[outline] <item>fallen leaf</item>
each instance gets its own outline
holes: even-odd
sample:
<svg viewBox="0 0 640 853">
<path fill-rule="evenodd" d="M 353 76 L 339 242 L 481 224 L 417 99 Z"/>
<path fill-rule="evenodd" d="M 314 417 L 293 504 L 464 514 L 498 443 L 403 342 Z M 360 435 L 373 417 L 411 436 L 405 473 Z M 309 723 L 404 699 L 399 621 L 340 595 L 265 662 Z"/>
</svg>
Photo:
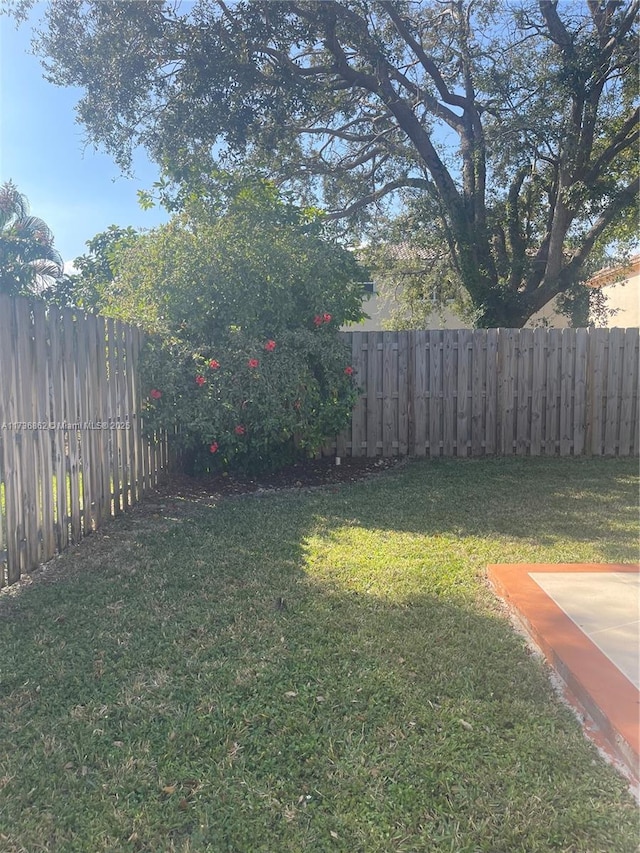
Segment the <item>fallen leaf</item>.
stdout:
<svg viewBox="0 0 640 853">
<path fill-rule="evenodd" d="M 464 728 L 469 731 L 473 730 L 473 725 L 463 719 L 460 719 L 459 722 L 462 726 Z"/>
<path fill-rule="evenodd" d="M 188 809 L 188 801 L 184 798 L 183 798 L 179 801 L 178 806 L 178 808 L 183 811 Z"/>
<path fill-rule="evenodd" d="M 295 691 L 289 691 L 285 692 L 284 696 L 288 698 L 293 698 L 297 697 L 298 693 Z"/>
<path fill-rule="evenodd" d="M 117 747 L 122 747 L 124 746 L 124 742 L 122 741 L 118 741 L 118 740 L 113 742 L 113 745 Z"/>
<path fill-rule="evenodd" d="M 338 839 L 339 837 L 338 833 L 334 831 L 330 831 L 331 838 Z"/>
<path fill-rule="evenodd" d="M 176 790 L 176 785 L 167 785 L 162 788 L 162 793 L 169 795 L 172 795 Z"/>
<path fill-rule="evenodd" d="M 64 765 L 64 769 L 66 770 L 70 770 L 74 768 L 74 766 L 73 762 L 69 761 Z"/>
<path fill-rule="evenodd" d="M 325 701 L 325 697 L 321 695 L 317 695 L 319 696 L 316 696 L 316 701 L 320 703 L 324 702 Z"/>
</svg>

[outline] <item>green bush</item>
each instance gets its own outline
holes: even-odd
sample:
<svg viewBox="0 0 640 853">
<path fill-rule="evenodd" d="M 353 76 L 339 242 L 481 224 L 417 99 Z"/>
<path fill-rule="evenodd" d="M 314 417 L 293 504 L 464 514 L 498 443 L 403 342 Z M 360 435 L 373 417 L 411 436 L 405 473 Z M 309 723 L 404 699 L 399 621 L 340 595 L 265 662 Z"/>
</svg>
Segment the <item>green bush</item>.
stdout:
<svg viewBox="0 0 640 853">
<path fill-rule="evenodd" d="M 347 424 L 356 395 L 349 354 L 337 333 L 341 323 L 361 317 L 362 275 L 352 253 L 323 235 L 321 222 L 282 202 L 267 185 L 241 194 L 222 217 L 211 222 L 182 216 L 135 241 L 118 259 L 118 271 L 107 299 L 110 314 L 141 323 L 151 335 L 142 356 L 142 374 L 146 399 L 145 422 L 150 429 L 169 428 L 188 471 L 215 470 L 225 466 L 253 470 L 276 467 L 293 459 L 296 453 L 315 451 L 325 440 Z"/>
</svg>

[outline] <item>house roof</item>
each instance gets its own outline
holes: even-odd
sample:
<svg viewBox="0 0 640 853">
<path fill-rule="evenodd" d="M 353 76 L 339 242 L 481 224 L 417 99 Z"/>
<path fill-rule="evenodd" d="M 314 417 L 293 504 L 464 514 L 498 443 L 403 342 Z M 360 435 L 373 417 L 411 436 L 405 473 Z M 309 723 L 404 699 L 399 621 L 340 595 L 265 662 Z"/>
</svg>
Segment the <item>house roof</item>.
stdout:
<svg viewBox="0 0 640 853">
<path fill-rule="evenodd" d="M 587 286 L 594 288 L 598 288 L 617 283 L 624 280 L 628 280 L 640 273 L 640 253 L 631 257 L 628 264 L 614 267 L 606 267 L 600 270 L 596 273 L 586 282 Z"/>
</svg>

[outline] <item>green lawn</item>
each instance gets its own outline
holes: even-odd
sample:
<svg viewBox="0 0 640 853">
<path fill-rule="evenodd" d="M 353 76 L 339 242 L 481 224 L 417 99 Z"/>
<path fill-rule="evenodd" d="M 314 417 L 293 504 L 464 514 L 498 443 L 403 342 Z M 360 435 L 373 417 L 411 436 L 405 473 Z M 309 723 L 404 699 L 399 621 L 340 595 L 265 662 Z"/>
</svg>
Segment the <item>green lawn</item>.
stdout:
<svg viewBox="0 0 640 853">
<path fill-rule="evenodd" d="M 35 585 L 0 605 L 0 850 L 4 852 L 209 851 L 213 853 L 395 853 L 543 853 L 630 853 L 638 848 L 638 813 L 622 779 L 600 760 L 570 713 L 555 700 L 542 667 L 514 631 L 484 581 L 485 566 L 493 562 L 633 561 L 637 559 L 637 460 L 505 460 L 417 462 L 371 481 L 320 491 L 230 499 L 213 506 L 168 503 L 162 516 L 138 510 L 117 520 L 57 561 L 66 574 L 56 583 Z"/>
</svg>

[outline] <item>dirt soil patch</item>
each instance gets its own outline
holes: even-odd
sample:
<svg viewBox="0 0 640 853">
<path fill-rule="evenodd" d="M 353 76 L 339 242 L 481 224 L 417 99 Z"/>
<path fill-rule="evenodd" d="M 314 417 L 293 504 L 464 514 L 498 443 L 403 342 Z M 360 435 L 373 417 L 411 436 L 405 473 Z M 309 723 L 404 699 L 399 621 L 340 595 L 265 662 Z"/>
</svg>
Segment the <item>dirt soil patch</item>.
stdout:
<svg viewBox="0 0 640 853">
<path fill-rule="evenodd" d="M 145 500 L 167 501 L 173 498 L 196 501 L 204 499 L 208 501 L 248 494 L 262 494 L 285 490 L 336 486 L 350 483 L 377 475 L 392 468 L 397 468 L 406 462 L 406 458 L 345 457 L 337 465 L 334 456 L 317 460 L 307 459 L 273 472 L 257 475 L 245 475 L 237 473 L 208 475 L 193 477 L 181 474 L 173 474 L 150 495 Z"/>
</svg>

